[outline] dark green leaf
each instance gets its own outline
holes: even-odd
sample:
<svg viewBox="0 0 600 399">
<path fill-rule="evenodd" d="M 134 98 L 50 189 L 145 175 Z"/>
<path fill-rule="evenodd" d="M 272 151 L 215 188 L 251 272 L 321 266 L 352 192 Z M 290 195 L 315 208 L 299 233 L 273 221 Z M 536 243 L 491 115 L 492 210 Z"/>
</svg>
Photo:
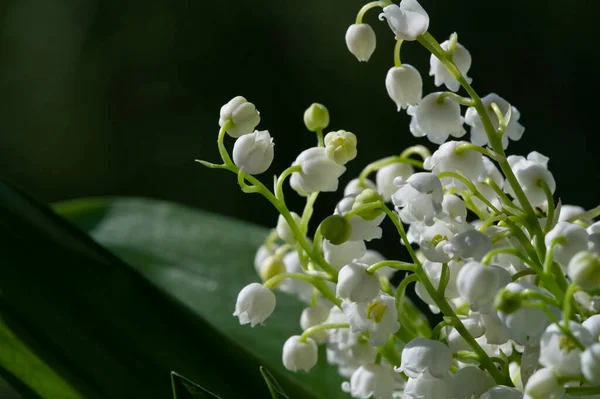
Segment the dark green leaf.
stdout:
<svg viewBox="0 0 600 399">
<path fill-rule="evenodd" d="M 268 386 L 270 392 L 273 399 L 290 399 L 283 391 L 283 390 L 279 384 L 270 372 L 265 368 L 261 366 L 260 371 L 265 381 Z"/>
<path fill-rule="evenodd" d="M 221 398 L 205 389 L 186 378 L 172 371 L 171 377 L 173 392 L 173 399 L 209 399 L 214 398 L 219 399 Z"/>
</svg>

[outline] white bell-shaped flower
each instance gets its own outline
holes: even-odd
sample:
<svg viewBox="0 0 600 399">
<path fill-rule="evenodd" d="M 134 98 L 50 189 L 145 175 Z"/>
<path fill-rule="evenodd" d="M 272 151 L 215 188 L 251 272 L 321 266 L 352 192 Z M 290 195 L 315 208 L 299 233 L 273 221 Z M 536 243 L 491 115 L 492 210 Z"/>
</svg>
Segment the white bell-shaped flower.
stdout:
<svg viewBox="0 0 600 399">
<path fill-rule="evenodd" d="M 278 245 L 272 244 L 270 248 L 269 248 L 264 244 L 260 246 L 255 254 L 254 261 L 254 266 L 258 274 L 264 261 L 269 257 L 274 255 Z"/>
<path fill-rule="evenodd" d="M 298 335 L 289 337 L 284 344 L 283 349 L 282 360 L 285 368 L 291 371 L 303 370 L 308 372 L 311 369 L 316 365 L 318 357 L 318 350 L 316 342 L 312 338 L 308 337 L 304 342 L 300 340 L 300 336 Z"/>
<path fill-rule="evenodd" d="M 433 377 L 426 373 L 414 378 L 409 378 L 405 386 L 402 398 L 407 399 L 451 399 L 453 384 L 451 377 L 441 379 Z"/>
<path fill-rule="evenodd" d="M 399 188 L 392 196 L 392 201 L 396 208 L 400 209 L 398 214 L 404 223 L 424 222 L 430 226 L 433 222 L 433 218 L 442 214 L 442 210 L 443 192 L 440 180 L 434 174 L 423 172 L 412 174 L 406 181 L 400 178 L 395 178 L 394 185 Z"/>
<path fill-rule="evenodd" d="M 493 387 L 481 395 L 479 399 L 523 399 L 523 393 L 519 389 L 513 388 L 506 386 L 498 385 Z"/>
<path fill-rule="evenodd" d="M 440 86 L 443 84 L 450 90 L 455 92 L 459 90 L 460 86 L 459 82 L 457 81 L 443 64 L 433 53 L 430 58 L 430 76 L 434 76 L 434 82 L 436 86 Z M 467 74 L 471 66 L 472 59 L 470 53 L 464 46 L 459 43 L 456 43 L 456 47 L 452 54 L 452 59 L 457 68 L 470 84 L 473 80 L 467 76 Z M 450 40 L 446 40 L 439 45 L 446 51 L 448 51 L 450 46 Z"/>
<path fill-rule="evenodd" d="M 389 5 L 383 8 L 383 13 L 379 15 L 379 19 L 385 18 L 397 38 L 408 41 L 416 40 L 417 36 L 421 35 L 427 31 L 429 24 L 429 16 L 417 0 L 401 0 L 399 6 L 395 5 Z"/>
<path fill-rule="evenodd" d="M 482 322 L 482 315 L 472 312 L 469 316 L 458 316 L 462 323 L 473 338 L 480 338 L 485 332 L 485 328 Z M 454 353 L 460 351 L 466 350 L 467 351 L 471 350 L 469 345 L 455 328 L 451 326 L 445 326 L 446 333 L 446 337 L 449 347 Z"/>
<path fill-rule="evenodd" d="M 305 302 L 310 303 L 314 288 L 312 285 L 304 281 L 288 278 L 281 282 L 278 288 L 282 291 L 287 293 L 296 295 Z M 303 271 L 297 250 L 295 251 L 290 251 L 284 255 L 283 262 L 287 273 L 303 273 Z"/>
<path fill-rule="evenodd" d="M 382 229 L 379 227 L 386 215 L 382 213 L 370 221 L 360 216 L 355 214 L 351 216 L 348 220 L 351 226 L 351 232 L 349 240 L 345 243 L 364 240 L 369 241 L 374 239 L 378 239 L 382 237 Z M 354 195 L 350 195 L 343 198 L 336 206 L 334 214 L 345 215 L 352 210 L 356 198 Z M 343 259 L 348 259 L 345 255 Z M 348 261 L 343 263 L 346 264 L 350 262 Z"/>
<path fill-rule="evenodd" d="M 362 24 L 354 24 L 350 25 L 346 32 L 345 39 L 349 51 L 361 62 L 367 62 L 375 50 L 376 46 L 376 36 L 372 27 L 368 24 L 360 23 Z"/>
<path fill-rule="evenodd" d="M 509 138 L 514 141 L 518 141 L 522 136 L 525 129 L 518 121 L 520 117 L 520 113 L 517 109 L 495 93 L 491 93 L 482 98 L 483 104 L 495 130 L 497 130 L 499 126 L 498 118 L 491 107 L 491 104 L 494 103 L 498 106 L 505 118 L 510 108 L 511 112 L 510 119 L 505 132 L 502 138 L 503 149 L 507 149 Z M 474 107 L 469 107 L 465 114 L 465 123 L 471 127 L 471 142 L 476 145 L 482 146 L 489 145 L 488 138 L 483 124 L 479 115 Z"/>
<path fill-rule="evenodd" d="M 560 375 L 577 375 L 581 374 L 581 364 L 580 359 L 582 351 L 577 346 L 568 336 L 564 334 L 556 324 L 550 324 L 541 337 L 540 342 L 540 353 L 539 362 L 542 366 L 550 368 Z M 569 329 L 584 347 L 590 346 L 593 342 L 592 336 L 586 328 L 575 322 L 569 321 Z"/>
<path fill-rule="evenodd" d="M 241 96 L 237 96 L 221 107 L 220 114 L 219 124 L 222 128 L 229 119 L 234 125 L 227 128 L 227 132 L 232 138 L 237 138 L 243 135 L 253 132 L 260 121 L 260 116 L 254 105 Z"/>
<path fill-rule="evenodd" d="M 360 183 L 360 178 L 356 178 L 347 183 L 344 189 L 344 197 L 353 195 L 355 196 L 361 193 L 366 189 L 371 189 L 376 190 L 377 188 L 376 184 L 370 179 L 365 179 L 362 185 Z"/>
<path fill-rule="evenodd" d="M 360 342 L 360 334 L 354 333 L 348 328 L 339 328 L 337 329 L 328 329 L 329 339 L 328 344 L 333 345 L 338 349 L 342 351 L 345 351 L 352 347 Z M 329 315 L 326 321 L 327 324 L 349 323 L 348 317 L 343 313 L 342 309 L 334 305 L 330 310 Z"/>
<path fill-rule="evenodd" d="M 489 373 L 473 366 L 469 366 L 462 368 L 455 373 L 453 379 L 453 398 L 478 398 L 496 384 L 494 380 Z"/>
<path fill-rule="evenodd" d="M 329 315 L 330 308 L 322 305 L 318 305 L 305 308 L 301 314 L 300 321 L 300 325 L 303 331 L 307 330 L 309 328 L 325 323 Z M 318 344 L 325 342 L 328 336 L 326 329 L 311 334 L 311 338 Z"/>
<path fill-rule="evenodd" d="M 566 271 L 570 261 L 577 253 L 588 249 L 588 238 L 589 236 L 585 228 L 579 225 L 566 222 L 559 222 L 545 235 L 545 246 L 549 249 L 552 242 L 556 239 L 561 239 L 563 242 L 554 245 L 553 256 L 553 260 L 556 262 Z"/>
<path fill-rule="evenodd" d="M 425 96 L 417 106 L 409 106 L 407 112 L 412 117 L 410 125 L 410 130 L 414 137 L 420 137 L 427 136 L 428 140 L 435 144 L 441 144 L 445 142 L 449 136 L 458 137 L 462 137 L 466 132 L 463 126 L 463 119 L 461 115 L 460 105 L 447 97 L 440 99 L 441 92 L 435 92 Z"/>
<path fill-rule="evenodd" d="M 586 328 L 591 335 L 594 340 L 596 341 L 600 341 L 600 314 L 596 314 L 591 316 L 585 320 L 582 324 L 584 328 Z"/>
<path fill-rule="evenodd" d="M 271 315 L 275 308 L 276 300 L 274 293 L 269 289 L 258 283 L 251 283 L 243 288 L 239 293 L 237 298 L 234 315 L 238 317 L 241 325 L 250 323 L 253 328 L 256 324 L 261 324 Z"/>
<path fill-rule="evenodd" d="M 459 197 L 455 195 L 451 194 L 444 194 L 442 205 L 443 212 L 446 214 L 448 219 L 453 222 L 460 223 L 465 222 L 467 217 L 467 209 L 465 204 L 463 200 Z"/>
<path fill-rule="evenodd" d="M 358 302 L 343 301 L 342 308 L 349 320 L 352 332 L 369 332 L 369 341 L 372 346 L 380 346 L 385 345 L 390 335 L 399 330 L 401 324 L 397 321 L 398 317 L 395 298 L 386 294 L 380 294 L 377 298 L 370 302 Z"/>
<path fill-rule="evenodd" d="M 376 178 L 376 190 L 382 197 L 385 202 L 390 202 L 392 195 L 396 192 L 397 188 L 393 183 L 395 178 L 399 177 L 403 180 L 407 180 L 414 173 L 414 169 L 412 165 L 404 163 L 394 163 L 383 167 L 377 171 Z"/>
<path fill-rule="evenodd" d="M 481 314 L 481 321 L 485 329 L 484 333 L 486 338 L 486 342 L 492 345 L 502 345 L 508 342 L 510 338 L 510 334 L 500 319 L 497 312 L 488 312 L 490 313 Z"/>
<path fill-rule="evenodd" d="M 511 335 L 511 339 L 520 345 L 537 345 L 542 334 L 550 322 L 548 317 L 541 309 L 529 307 L 522 307 L 517 310 L 509 314 L 499 311 L 498 312 L 499 317 Z M 513 282 L 507 285 L 505 289 L 514 293 L 520 293 L 526 290 L 534 290 L 549 296 L 547 292 L 532 284 L 517 282 Z"/>
<path fill-rule="evenodd" d="M 543 188 L 538 185 L 541 180 L 546 182 L 551 192 L 554 193 L 556 185 L 553 175 L 547 168 L 547 162 L 543 163 L 536 159 L 535 153 L 530 153 L 526 159 L 520 156 L 509 156 L 507 159 L 522 189 L 533 206 L 540 206 L 546 203 L 547 199 Z M 509 194 L 515 196 L 514 191 L 509 182 L 505 180 L 503 190 Z"/>
<path fill-rule="evenodd" d="M 483 156 L 478 152 L 470 150 L 459 150 L 459 146 L 469 143 L 462 141 L 451 141 L 443 144 L 428 158 L 424 162 L 425 169 L 430 170 L 435 174 L 446 172 L 461 172 L 473 182 L 480 180 L 486 174 L 486 169 L 483 160 Z M 442 185 L 447 186 L 464 187 L 462 183 L 453 178 L 442 178 Z"/>
<path fill-rule="evenodd" d="M 522 385 L 526 386 L 530 377 L 535 373 L 535 371 L 541 368 L 538 361 L 539 357 L 540 350 L 539 346 L 530 345 L 525 347 L 521 357 L 520 373 L 520 377 Z M 539 341 L 535 343 L 535 344 L 539 344 Z"/>
<path fill-rule="evenodd" d="M 375 298 L 379 292 L 379 278 L 377 274 L 371 274 L 367 273 L 367 265 L 353 262 L 343 267 L 338 274 L 338 281 L 336 289 L 336 296 L 354 302 L 368 302 Z"/>
<path fill-rule="evenodd" d="M 565 389 L 558 381 L 556 374 L 551 369 L 545 368 L 541 368 L 534 373 L 529 379 L 525 387 L 524 394 L 526 399 L 562 399 L 565 393 Z"/>
<path fill-rule="evenodd" d="M 587 381 L 591 383 L 596 385 L 600 385 L 600 343 L 596 343 L 585 349 L 581 357 L 581 370 Z"/>
<path fill-rule="evenodd" d="M 423 84 L 421 76 L 418 70 L 409 64 L 402 64 L 401 66 L 390 68 L 386 76 L 385 83 L 388 94 L 395 103 L 398 111 L 406 108 L 410 105 L 416 105 L 421 101 L 422 95 L 422 88 Z"/>
<path fill-rule="evenodd" d="M 568 274 L 572 281 L 581 287 L 586 290 L 593 290 L 600 287 L 600 257 L 596 254 L 589 251 L 581 251 L 572 257 L 568 265 Z"/>
<path fill-rule="evenodd" d="M 491 310 L 491 306 L 497 292 L 511 281 L 511 276 L 505 269 L 494 265 L 488 266 L 475 261 L 470 261 L 463 266 L 457 276 L 457 287 L 461 298 L 470 304 L 471 310 L 485 313 Z"/>
<path fill-rule="evenodd" d="M 276 227 L 277 234 L 280 239 L 288 243 L 292 244 L 296 243 L 296 237 L 293 232 L 289 224 L 283 215 L 279 215 Z M 292 218 L 297 226 L 299 227 L 301 223 L 301 218 L 298 214 L 294 212 L 290 212 Z"/>
<path fill-rule="evenodd" d="M 419 245 L 425 257 L 430 261 L 444 263 L 448 262 L 451 258 L 444 250 L 445 246 L 449 244 L 450 240 L 455 236 L 455 232 L 450 227 L 450 225 L 439 220 L 437 220 L 434 224 L 423 229 L 419 243 Z"/>
<path fill-rule="evenodd" d="M 560 209 L 560 213 L 557 221 L 567 221 L 572 218 L 574 218 L 581 214 L 585 212 L 584 208 L 580 206 L 566 204 L 562 204 Z M 584 224 L 589 225 L 593 224 L 593 220 L 587 219 L 583 219 L 585 220 L 581 220 Z"/>
<path fill-rule="evenodd" d="M 328 363 L 334 365 L 338 366 L 338 373 L 345 378 L 351 378 L 352 374 L 362 365 L 373 364 L 377 355 L 377 349 L 369 344 L 368 342 L 361 341 L 352 345 L 342 348 L 337 344 L 329 342 L 326 351 Z"/>
<path fill-rule="evenodd" d="M 406 344 L 402 351 L 401 359 L 401 366 L 396 370 L 404 373 L 411 378 L 417 378 L 426 373 L 436 378 L 442 379 L 447 377 L 449 372 L 452 361 L 452 352 L 447 346 L 438 341 L 419 337 L 412 340 Z"/>
<path fill-rule="evenodd" d="M 269 168 L 274 158 L 274 144 L 269 132 L 265 131 L 254 131 L 254 133 L 241 136 L 235 141 L 232 154 L 234 163 L 244 172 L 253 175 L 261 174 Z"/>
<path fill-rule="evenodd" d="M 345 166 L 339 165 L 328 157 L 324 147 L 313 147 L 304 151 L 299 155 L 294 164 L 302 167 L 302 171 L 292 173 L 290 184 L 300 195 L 320 191 L 327 192 L 337 191 L 339 182 L 338 179 L 346 170 Z"/>
<path fill-rule="evenodd" d="M 379 399 L 392 399 L 395 386 L 395 375 L 393 371 L 390 367 L 376 364 L 366 364 L 361 366 L 353 373 L 349 383 L 345 381 L 342 385 L 342 390 L 350 394 L 354 398 L 366 399 L 370 398 Z"/>
<path fill-rule="evenodd" d="M 489 237 L 477 230 L 467 230 L 456 235 L 452 238 L 451 242 L 444 247 L 444 251 L 452 257 L 456 259 L 471 259 L 477 261 L 481 261 L 486 254 L 493 249 L 493 246 L 489 238 Z"/>
<path fill-rule="evenodd" d="M 447 264 L 449 269 L 449 280 L 444 295 L 447 298 L 456 298 L 459 296 L 456 284 L 458 273 L 463 266 L 464 262 L 451 261 Z M 426 274 L 434 288 L 438 289 L 444 264 L 437 262 L 432 262 L 427 260 L 421 264 Z M 415 286 L 416 295 L 426 303 L 431 306 L 435 306 L 435 303 L 421 282 L 417 282 Z"/>
<path fill-rule="evenodd" d="M 323 244 L 323 248 L 325 260 L 335 268 L 339 270 L 341 268 L 357 259 L 361 258 L 366 252 L 366 246 L 365 242 L 361 240 L 355 241 L 347 241 L 339 245 L 335 245 L 324 239 Z"/>
</svg>

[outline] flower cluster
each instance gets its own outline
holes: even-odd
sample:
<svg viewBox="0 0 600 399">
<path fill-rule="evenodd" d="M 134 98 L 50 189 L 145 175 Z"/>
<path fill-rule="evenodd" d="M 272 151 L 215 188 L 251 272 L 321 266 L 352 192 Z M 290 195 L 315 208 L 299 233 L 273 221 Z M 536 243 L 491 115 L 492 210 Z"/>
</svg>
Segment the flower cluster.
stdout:
<svg viewBox="0 0 600 399">
<path fill-rule="evenodd" d="M 280 213 L 276 226 L 256 254 L 254 266 L 263 283 L 252 283 L 240 290 L 234 312 L 241 324 L 262 325 L 276 308 L 275 289 L 297 296 L 307 304 L 300 317 L 301 332 L 283 343 L 282 364 L 291 371 L 309 370 L 318 362 L 318 345 L 326 346 L 327 360 L 346 380 L 341 388 L 355 398 L 398 398 L 459 399 L 600 397 L 600 222 L 595 222 L 600 207 L 589 211 L 553 200 L 556 186 L 547 157 L 534 151 L 526 156 L 505 155 L 509 140 L 519 140 L 524 131 L 518 110 L 494 92 L 479 98 L 467 76 L 472 60 L 469 51 L 458 42 L 456 33 L 441 44 L 428 32 L 429 16 L 416 0 L 402 0 L 398 6 L 384 0 L 366 4 L 346 33 L 347 48 L 360 61 L 368 61 L 376 46 L 375 31 L 361 20 L 368 10 L 379 7 L 397 40 L 394 52 L 395 65 L 386 73 L 385 86 L 398 111 L 404 110 L 412 117 L 408 131 L 439 146 L 433 153 L 421 144 L 372 163 L 346 185 L 335 208 L 310 236 L 308 228 L 319 192 L 337 192 L 346 164 L 357 156 L 357 136 L 343 129 L 322 135 L 331 121 L 326 107 L 314 103 L 304 113 L 305 126 L 317 136 L 317 145 L 300 152 L 295 161 L 276 178 L 272 192 L 254 176 L 267 171 L 273 160 L 273 140 L 268 131 L 254 131 L 261 117 L 253 104 L 238 96 L 221 108 L 218 144 L 223 164 L 200 161 L 206 166 L 236 173 L 242 192 L 262 194 Z M 422 95 L 422 77 L 416 68 L 399 60 L 402 41 L 418 41 L 430 54 L 430 71 L 436 85 L 448 90 Z M 410 261 L 390 260 L 367 247 L 369 242 L 382 238 L 381 224 L 386 217 L 392 220 L 399 239 L 410 255 Z M 430 329 L 404 292 L 413 282 L 417 296 L 443 319 Z M 301 214 L 288 209 L 284 196 L 285 183 L 307 200 Z M 390 285 L 390 278 L 398 269 L 406 275 L 397 288 Z M 223 141 L 226 133 L 236 139 L 231 159 Z M 465 125 L 470 129 L 470 141 L 459 141 L 467 132 Z M 456 93 L 462 88 L 468 97 Z"/>
</svg>

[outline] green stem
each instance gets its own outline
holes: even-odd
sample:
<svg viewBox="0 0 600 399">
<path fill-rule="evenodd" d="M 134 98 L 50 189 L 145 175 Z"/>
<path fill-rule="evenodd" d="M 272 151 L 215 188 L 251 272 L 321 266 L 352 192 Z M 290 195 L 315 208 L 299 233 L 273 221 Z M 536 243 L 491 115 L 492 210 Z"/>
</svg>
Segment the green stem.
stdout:
<svg viewBox="0 0 600 399">
<path fill-rule="evenodd" d="M 322 129 L 317 129 L 316 132 L 318 142 L 318 146 L 320 147 L 324 147 L 325 146 L 324 142 L 323 133 Z"/>
<path fill-rule="evenodd" d="M 573 223 L 578 220 L 589 219 L 593 219 L 599 216 L 600 216 L 600 206 L 599 206 L 592 209 L 579 214 L 567 220 L 568 222 Z"/>
<path fill-rule="evenodd" d="M 416 255 L 409 241 L 401 221 L 400 220 L 398 215 L 387 207 L 384 204 L 381 208 L 387 215 L 392 221 L 401 237 L 401 238 L 405 245 L 413 262 L 417 268 L 421 266 L 421 264 Z"/>
<path fill-rule="evenodd" d="M 399 67 L 402 65 L 400 55 L 401 46 L 403 41 L 404 40 L 396 38 L 396 42 L 394 50 L 394 63 L 395 67 Z"/>
<path fill-rule="evenodd" d="M 402 155 L 400 156 L 393 156 L 381 159 L 370 164 L 365 167 L 362 171 L 359 176 L 359 185 L 364 188 L 364 183 L 367 178 L 371 173 L 375 172 L 384 167 L 396 163 L 405 163 L 410 164 L 418 168 L 423 169 L 423 162 L 410 158 L 407 156 Z"/>
<path fill-rule="evenodd" d="M 228 129 L 233 126 L 233 122 L 231 120 L 227 120 L 220 130 L 218 136 L 218 141 L 217 139 L 219 153 L 225 165 L 230 165 L 228 166 L 234 165 L 224 145 L 224 137 L 227 130 Z"/>
<path fill-rule="evenodd" d="M 591 395 L 600 394 L 600 386 L 591 386 L 589 387 L 567 387 L 566 389 L 566 393 L 575 396 L 587 396 Z"/>
<path fill-rule="evenodd" d="M 384 346 L 377 347 L 379 353 L 391 364 L 397 367 L 401 366 L 401 358 L 397 351 L 396 351 L 395 347 L 393 343 L 393 335 L 388 340 Z"/>
<path fill-rule="evenodd" d="M 437 100 L 438 104 L 443 104 L 444 100 L 447 98 L 459 104 L 466 106 L 473 106 L 473 100 L 470 98 L 463 97 L 453 92 L 442 92 L 439 96 Z"/>
<path fill-rule="evenodd" d="M 442 329 L 448 325 L 447 321 L 443 320 L 441 322 L 436 325 L 436 326 L 432 331 L 431 336 L 430 334 L 430 339 L 435 340 L 437 340 Z"/>
<path fill-rule="evenodd" d="M 482 260 L 481 263 L 488 265 L 491 261 L 494 256 L 503 253 L 507 253 L 517 257 L 522 260 L 526 264 L 531 266 L 533 263 L 528 257 L 516 248 L 508 247 L 503 247 L 501 248 L 497 248 L 493 249 L 486 254 Z"/>
<path fill-rule="evenodd" d="M 393 4 L 389 1 L 374 1 L 367 4 L 362 7 L 357 15 L 356 22 L 356 24 L 362 24 L 362 21 L 366 12 L 373 8 L 379 7 L 383 8 L 387 6 L 388 5 Z"/>
<path fill-rule="evenodd" d="M 284 196 L 283 191 L 283 186 L 285 179 L 295 172 L 301 172 L 302 168 L 301 165 L 294 165 L 284 170 L 277 180 L 276 189 L 276 198 L 285 204 Z"/>
<path fill-rule="evenodd" d="M 575 283 L 571 283 L 569 286 L 565 295 L 565 298 L 563 306 L 563 324 L 568 327 L 568 324 L 571 319 L 572 303 L 574 300 L 573 296 L 577 290 L 577 286 Z"/>
<path fill-rule="evenodd" d="M 390 267 L 394 269 L 400 270 L 409 271 L 413 272 L 415 268 L 415 264 L 406 262 L 389 260 L 383 260 L 385 261 L 378 262 L 372 265 L 367 269 L 367 273 L 371 274 L 375 273 L 379 269 L 386 267 Z"/>
<path fill-rule="evenodd" d="M 303 234 L 306 234 L 308 230 L 308 225 L 313 213 L 313 207 L 320 192 L 315 192 L 310 194 L 306 202 L 301 218 L 301 222 L 300 229 Z"/>
<path fill-rule="evenodd" d="M 534 275 L 538 273 L 535 270 L 531 269 L 525 269 L 512 275 L 511 278 L 513 282 L 516 281 L 520 278 L 529 275 Z"/>
<path fill-rule="evenodd" d="M 544 231 L 547 232 L 553 227 L 554 209 L 555 205 L 553 195 L 546 181 L 541 178 L 538 182 L 538 186 L 542 188 L 545 194 L 547 201 L 547 207 L 546 218 L 547 218 Z"/>
<path fill-rule="evenodd" d="M 348 323 L 329 323 L 325 324 L 322 324 L 311 327 L 305 330 L 301 335 L 299 339 L 300 342 L 306 342 L 307 338 L 311 335 L 317 332 L 325 330 L 330 329 L 349 328 L 350 327 Z"/>
</svg>

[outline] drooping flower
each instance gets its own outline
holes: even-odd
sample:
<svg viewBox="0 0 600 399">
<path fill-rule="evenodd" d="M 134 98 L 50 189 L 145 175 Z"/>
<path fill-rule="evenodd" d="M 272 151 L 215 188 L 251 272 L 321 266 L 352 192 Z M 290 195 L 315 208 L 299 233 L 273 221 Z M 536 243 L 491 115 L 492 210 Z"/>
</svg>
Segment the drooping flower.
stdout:
<svg viewBox="0 0 600 399">
<path fill-rule="evenodd" d="M 345 38 L 348 49 L 359 61 L 364 62 L 368 61 L 375 50 L 376 46 L 376 36 L 374 31 L 370 25 L 362 23 L 360 24 L 351 24 L 346 33 Z"/>
<path fill-rule="evenodd" d="M 258 324 L 262 324 L 271 314 L 275 310 L 276 300 L 274 293 L 269 289 L 258 283 L 251 283 L 242 289 L 238 295 L 235 308 L 233 315 L 238 317 L 241 325 L 250 323 L 252 327 Z"/>
<path fill-rule="evenodd" d="M 434 55 L 432 54 L 430 58 L 430 76 L 434 76 L 434 84 L 439 87 L 443 84 L 450 90 L 455 92 L 459 90 L 460 86 L 459 82 L 452 75 L 439 59 Z M 472 59 L 470 53 L 464 46 L 459 43 L 456 43 L 456 47 L 452 54 L 452 61 L 456 66 L 468 83 L 472 83 L 472 79 L 467 76 L 467 74 L 471 66 Z M 446 40 L 439 45 L 446 51 L 448 51 L 450 47 L 450 40 Z"/>
<path fill-rule="evenodd" d="M 304 342 L 299 335 L 295 335 L 287 339 L 283 347 L 282 361 L 285 367 L 291 371 L 303 370 L 308 372 L 311 369 L 316 365 L 318 357 L 318 350 L 316 342 L 312 338 L 308 337 Z"/>
<path fill-rule="evenodd" d="M 414 169 L 412 165 L 404 163 L 394 163 L 380 168 L 376 175 L 376 187 L 377 191 L 382 197 L 385 202 L 390 202 L 392 195 L 396 192 L 397 188 L 393 183 L 395 178 L 399 177 L 403 180 L 407 180 L 414 173 Z"/>
<path fill-rule="evenodd" d="M 398 111 L 406 108 L 409 106 L 415 106 L 421 101 L 422 95 L 422 88 L 423 84 L 421 76 L 417 69 L 408 64 L 404 64 L 398 67 L 394 67 L 390 68 L 386 76 L 385 83 L 388 94 L 395 103 Z"/>
<path fill-rule="evenodd" d="M 417 378 L 427 373 L 433 377 L 442 379 L 448 376 L 452 360 L 452 353 L 448 347 L 439 341 L 419 337 L 412 340 L 406 344 L 402 351 L 401 361 L 401 365 L 397 370 L 405 373 L 409 378 Z"/>
<path fill-rule="evenodd" d="M 414 137 L 420 137 L 426 136 L 428 140 L 435 144 L 441 144 L 445 142 L 449 136 L 458 137 L 462 137 L 466 132 L 463 126 L 463 120 L 460 109 L 460 105 L 447 97 L 440 99 L 441 92 L 436 92 L 426 95 L 417 106 L 409 106 L 407 112 L 412 117 L 410 125 L 410 130 Z"/>
<path fill-rule="evenodd" d="M 274 144 L 269 132 L 265 131 L 256 131 L 253 133 L 244 135 L 240 137 L 235 141 L 232 155 L 234 163 L 244 172 L 253 175 L 261 174 L 269 168 L 274 158 Z"/>
<path fill-rule="evenodd" d="M 222 128 L 229 120 L 233 124 L 227 129 L 227 133 L 233 138 L 237 138 L 243 135 L 253 132 L 260 121 L 260 116 L 254 105 L 241 96 L 237 96 L 221 107 L 220 114 L 219 124 Z"/>
<path fill-rule="evenodd" d="M 369 302 L 359 302 L 343 301 L 342 306 L 343 311 L 347 315 L 353 332 L 369 332 L 369 342 L 374 346 L 381 346 L 386 343 L 390 335 L 395 333 L 400 327 L 395 298 L 386 294 L 381 294 L 376 298 Z"/>
<path fill-rule="evenodd" d="M 395 387 L 395 376 L 393 371 L 389 366 L 385 366 L 374 364 L 366 364 L 361 366 L 353 373 L 349 383 L 344 381 L 342 388 L 345 392 L 350 393 L 353 398 L 366 399 L 370 398 L 379 399 L 392 399 L 393 392 Z"/>
<path fill-rule="evenodd" d="M 379 278 L 377 274 L 371 274 L 367 273 L 367 266 L 363 264 L 353 262 L 343 267 L 338 274 L 338 283 L 336 289 L 336 296 L 354 302 L 367 302 L 375 298 L 379 292 Z"/>
<path fill-rule="evenodd" d="M 339 165 L 327 156 L 326 149 L 322 147 L 313 147 L 302 152 L 295 161 L 293 165 L 301 165 L 302 171 L 292 173 L 290 180 L 290 185 L 301 195 L 305 195 L 311 193 L 320 191 L 327 192 L 332 192 L 337 190 L 339 182 L 338 179 L 346 170 L 345 166 Z"/>
<path fill-rule="evenodd" d="M 399 39 L 410 41 L 416 40 L 417 36 L 421 35 L 427 31 L 429 24 L 429 16 L 419 3 L 415 0 L 401 0 L 399 6 L 393 4 L 384 7 L 383 12 L 379 17 L 380 19 L 385 18 L 395 35 Z"/>
<path fill-rule="evenodd" d="M 399 215 L 404 223 L 424 222 L 430 226 L 433 222 L 433 218 L 440 215 L 442 211 L 443 192 L 440 180 L 434 174 L 423 172 L 412 174 L 406 181 L 400 178 L 395 178 L 394 185 L 399 188 L 392 196 L 392 202 L 399 210 Z"/>
</svg>

